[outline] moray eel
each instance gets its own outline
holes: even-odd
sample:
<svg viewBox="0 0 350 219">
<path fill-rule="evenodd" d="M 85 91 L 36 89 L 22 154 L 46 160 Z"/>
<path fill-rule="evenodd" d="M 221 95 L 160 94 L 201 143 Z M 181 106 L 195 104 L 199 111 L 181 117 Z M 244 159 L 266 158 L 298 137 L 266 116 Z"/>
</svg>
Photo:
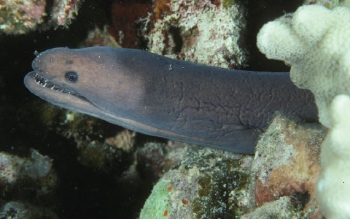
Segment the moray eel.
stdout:
<svg viewBox="0 0 350 219">
<path fill-rule="evenodd" d="M 33 62 L 32 66 L 34 70 L 26 75 L 24 81 L 25 85 L 32 93 L 53 104 L 65 108 L 87 114 L 144 134 L 197 144 L 239 153 L 253 154 L 259 136 L 266 128 L 273 117 L 276 111 L 288 116 L 310 122 L 317 122 L 317 109 L 315 105 L 313 95 L 310 91 L 299 89 L 291 82 L 289 73 L 274 73 L 233 70 L 207 66 L 168 58 L 140 50 L 103 47 L 93 47 L 80 49 L 56 48 L 40 53 Z"/>
</svg>

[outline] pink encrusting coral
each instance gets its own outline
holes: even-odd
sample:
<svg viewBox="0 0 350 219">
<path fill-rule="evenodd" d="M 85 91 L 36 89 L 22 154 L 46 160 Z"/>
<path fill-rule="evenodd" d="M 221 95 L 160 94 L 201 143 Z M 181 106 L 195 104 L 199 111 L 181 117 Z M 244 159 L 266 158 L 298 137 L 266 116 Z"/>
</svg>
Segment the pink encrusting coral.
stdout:
<svg viewBox="0 0 350 219">
<path fill-rule="evenodd" d="M 53 23 L 57 26 L 66 26 L 70 24 L 72 19 L 76 18 L 75 17 L 78 13 L 79 6 L 81 2 L 81 0 L 55 0 L 53 8 L 52 17 L 51 19 Z"/>
<path fill-rule="evenodd" d="M 55 0 L 53 5 L 51 9 L 47 8 L 47 4 L 46 0 L 0 0 L 0 32 L 3 32 L 7 34 L 16 34 L 14 35 L 24 34 L 37 29 L 41 27 L 45 27 L 45 29 L 51 26 L 57 27 L 59 26 L 63 26 L 67 27 L 71 22 L 71 20 L 75 18 L 78 13 L 79 6 L 82 0 Z M 46 15 L 52 17 L 49 19 L 45 19 Z M 53 13 L 48 13 L 44 10 L 49 10 Z M 48 20 L 46 24 L 45 20 Z"/>
<path fill-rule="evenodd" d="M 4 184 L 11 183 L 15 182 L 18 177 L 18 166 L 16 161 L 15 163 L 15 156 L 11 156 L 7 154 L 3 153 L 1 153 L 0 156 L 0 172 L 1 170 L 0 180 L 1 184 Z"/>
<path fill-rule="evenodd" d="M 311 216 L 307 218 L 320 219 L 321 217 L 316 200 L 315 188 L 320 169 L 319 160 L 320 146 L 327 130 L 319 125 L 313 124 L 300 124 L 278 114 L 271 123 L 267 131 L 261 137 L 258 143 L 254 159 L 251 170 L 251 178 L 253 183 L 255 199 L 255 203 L 259 207 L 283 197 L 288 196 L 295 200 L 299 199 L 298 214 L 306 214 Z"/>
<path fill-rule="evenodd" d="M 9 34 L 24 34 L 35 28 L 44 21 L 43 18 L 46 14 L 45 12 L 46 2 L 45 0 L 0 0 L 0 31 Z"/>
<path fill-rule="evenodd" d="M 48 176 L 51 171 L 52 167 L 52 160 L 48 156 L 44 156 L 40 154 L 36 151 L 32 149 L 31 158 L 23 158 L 13 155 L 8 154 L 0 151 L 0 185 L 8 185 L 14 183 L 19 179 L 28 178 L 32 180 L 43 178 Z"/>
</svg>

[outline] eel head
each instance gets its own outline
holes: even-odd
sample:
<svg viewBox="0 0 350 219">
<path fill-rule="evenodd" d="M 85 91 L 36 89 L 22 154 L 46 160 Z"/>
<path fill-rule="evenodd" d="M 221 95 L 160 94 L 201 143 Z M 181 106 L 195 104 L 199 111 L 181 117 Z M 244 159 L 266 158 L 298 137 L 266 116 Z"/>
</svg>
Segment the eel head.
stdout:
<svg viewBox="0 0 350 219">
<path fill-rule="evenodd" d="M 138 97 L 135 96 L 140 94 L 140 86 L 131 87 L 130 83 L 136 80 L 123 73 L 116 61 L 118 55 L 115 51 L 100 47 L 95 47 L 92 49 L 79 49 L 57 48 L 48 50 L 39 54 L 32 63 L 33 71 L 26 75 L 24 81 L 26 87 L 33 93 L 43 99 L 55 105 L 101 118 L 101 114 L 105 114 L 112 113 L 115 117 L 115 112 L 120 104 L 116 104 L 119 100 L 124 103 L 120 113 L 133 104 Z M 129 106 L 127 99 L 131 100 Z"/>
</svg>

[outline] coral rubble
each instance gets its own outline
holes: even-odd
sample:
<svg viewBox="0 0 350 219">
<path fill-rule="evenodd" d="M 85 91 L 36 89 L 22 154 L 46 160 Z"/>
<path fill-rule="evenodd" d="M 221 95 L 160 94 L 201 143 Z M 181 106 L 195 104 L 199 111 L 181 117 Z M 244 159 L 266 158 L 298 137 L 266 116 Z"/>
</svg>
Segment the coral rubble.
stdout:
<svg viewBox="0 0 350 219">
<path fill-rule="evenodd" d="M 320 168 L 318 161 L 320 147 L 326 131 L 322 126 L 314 124 L 299 124 L 278 114 L 259 141 L 255 159 L 247 155 L 239 155 L 207 148 L 193 147 L 186 148 L 181 161 L 162 176 L 157 184 L 153 189 L 151 196 L 147 200 L 139 218 L 162 218 L 165 214 L 169 218 L 241 218 L 253 218 L 257 213 L 265 216 L 261 218 L 270 218 L 276 216 L 283 218 L 291 217 L 321 219 L 321 215 L 316 202 L 315 187 Z M 271 210 L 272 206 L 289 206 L 283 210 Z"/>
<path fill-rule="evenodd" d="M 317 177 L 320 171 L 320 166 L 318 161 L 320 150 L 320 146 L 323 140 L 326 131 L 322 126 L 314 124 L 298 124 L 292 120 L 282 117 L 284 116 L 277 115 L 258 143 L 256 152 L 251 171 L 251 177 L 254 183 L 252 184 L 255 196 L 256 205 L 260 206 L 284 196 L 290 196 L 294 199 L 300 198 L 300 215 L 314 215 L 318 214 L 317 210 L 316 195 L 315 191 Z"/>
<path fill-rule="evenodd" d="M 2 191 L 2 195 L 0 211 L 0 218 L 19 218 L 23 219 L 42 218 L 50 218 L 54 219 L 59 218 L 48 208 L 51 208 L 50 204 L 41 203 L 41 205 L 37 208 L 38 202 L 45 200 L 47 201 L 53 198 L 53 192 L 56 188 L 57 184 L 57 177 L 54 170 L 52 168 L 52 160 L 48 156 L 44 156 L 35 150 L 31 149 L 31 158 L 20 157 L 1 152 L 0 153 L 0 190 Z"/>
<path fill-rule="evenodd" d="M 46 15 L 45 9 L 46 5 L 46 0 L 4 0 L 0 2 L 0 31 L 1 31 L 7 34 L 23 34 L 28 32 L 36 28 L 39 24 L 43 23 L 44 19 L 43 19 Z"/>
<path fill-rule="evenodd" d="M 245 26 L 245 22 L 243 14 L 243 6 L 237 3 L 227 4 L 205 0 L 193 1 L 187 1 L 183 0 L 179 1 L 172 0 L 165 5 L 170 9 L 162 8 L 157 11 L 165 11 L 162 16 L 157 16 L 153 26 L 147 36 L 149 50 L 154 53 L 165 55 L 181 59 L 204 64 L 227 68 L 239 68 L 244 66 L 246 59 L 244 50 L 240 40 Z M 152 17 L 148 17 L 143 21 L 147 24 Z M 161 7 L 162 3 L 157 6 Z"/>
<path fill-rule="evenodd" d="M 14 202 L 9 202 L 4 205 L 0 210 L 0 218 L 5 219 L 15 218 L 18 219 L 58 219 L 59 217 L 50 210 L 48 209 L 33 206 L 29 204 L 25 203 L 18 202 L 12 201 Z"/>
<path fill-rule="evenodd" d="M 2 0 L 0 6 L 0 32 L 3 32 L 7 34 L 14 34 L 12 35 L 24 34 L 37 29 L 41 26 L 44 30 L 50 26 L 56 27 L 61 26 L 67 27 L 75 17 L 78 13 L 79 6 L 82 0 L 55 0 L 51 9 L 51 11 L 46 11 L 49 4 L 47 4 L 46 0 Z M 49 14 L 50 20 L 46 22 L 46 18 Z"/>
<path fill-rule="evenodd" d="M 251 156 L 244 156 L 216 150 L 212 149 L 196 147 L 187 147 L 185 155 L 178 165 L 175 166 L 162 177 L 154 188 L 151 195 L 145 204 L 139 217 L 143 219 L 152 218 L 181 218 L 185 219 L 200 218 L 227 218 L 238 217 L 251 207 L 250 196 L 247 185 L 249 180 L 248 173 L 251 160 Z"/>
<path fill-rule="evenodd" d="M 51 170 L 52 165 L 52 161 L 48 156 L 43 156 L 36 151 L 32 150 L 31 159 L 21 158 L 17 156 L 4 153 L 0 151 L 0 185 L 5 185 L 12 184 L 21 179 L 28 178 L 34 180 L 41 179 L 39 178 L 47 177 Z"/>
<path fill-rule="evenodd" d="M 297 212 L 299 211 L 294 211 L 291 209 L 296 209 L 292 198 L 290 197 L 285 196 L 278 199 L 278 200 L 266 203 L 260 207 L 257 208 L 253 211 L 247 214 L 243 215 L 240 219 L 268 219 L 275 218 L 282 219 L 301 218 L 299 213 Z"/>
<path fill-rule="evenodd" d="M 51 21 L 55 26 L 68 26 L 78 13 L 78 10 L 82 0 L 54 0 L 53 6 L 52 10 Z"/>
</svg>

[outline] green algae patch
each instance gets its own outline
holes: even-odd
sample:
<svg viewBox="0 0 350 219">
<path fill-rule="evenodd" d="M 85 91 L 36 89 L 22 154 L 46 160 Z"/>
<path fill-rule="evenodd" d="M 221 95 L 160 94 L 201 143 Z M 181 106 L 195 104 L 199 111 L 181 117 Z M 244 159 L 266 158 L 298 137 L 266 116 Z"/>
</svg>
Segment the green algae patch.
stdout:
<svg viewBox="0 0 350 219">
<path fill-rule="evenodd" d="M 140 219 L 148 218 L 189 219 L 238 219 L 251 208 L 253 198 L 249 188 L 250 182 L 249 173 L 252 157 L 239 155 L 223 151 L 205 148 L 193 147 L 186 147 L 181 162 L 175 168 L 171 168 L 168 172 L 163 175 L 161 180 L 155 187 L 152 193 L 148 199 L 141 213 Z"/>
<path fill-rule="evenodd" d="M 154 187 L 151 194 L 145 203 L 141 211 L 140 215 L 140 219 L 160 219 L 169 218 L 167 217 L 171 214 L 170 201 L 170 192 L 168 189 L 169 184 L 170 186 L 170 181 L 166 180 L 160 180 Z"/>
<path fill-rule="evenodd" d="M 223 3 L 224 8 L 228 8 L 236 4 L 237 3 L 233 0 L 224 0 Z"/>
<path fill-rule="evenodd" d="M 197 219 L 208 218 L 220 218 L 224 219 L 239 218 L 245 211 L 244 207 L 239 207 L 239 203 L 245 195 L 242 191 L 244 191 L 247 184 L 248 175 L 238 169 L 239 164 L 236 163 L 238 162 L 226 160 L 221 162 L 218 164 L 220 168 L 213 168 L 210 174 L 206 173 L 197 181 L 202 188 L 198 191 L 198 197 L 194 199 L 193 206 L 193 211 L 195 214 Z"/>
</svg>

